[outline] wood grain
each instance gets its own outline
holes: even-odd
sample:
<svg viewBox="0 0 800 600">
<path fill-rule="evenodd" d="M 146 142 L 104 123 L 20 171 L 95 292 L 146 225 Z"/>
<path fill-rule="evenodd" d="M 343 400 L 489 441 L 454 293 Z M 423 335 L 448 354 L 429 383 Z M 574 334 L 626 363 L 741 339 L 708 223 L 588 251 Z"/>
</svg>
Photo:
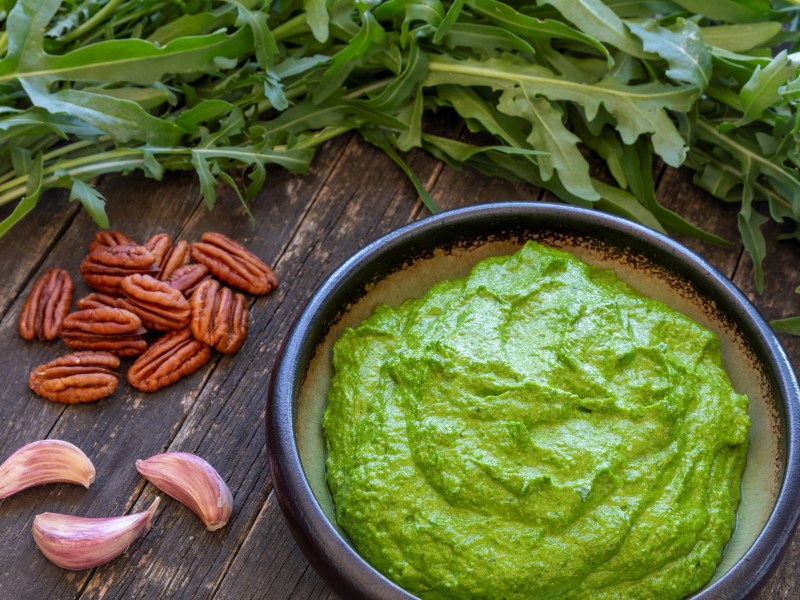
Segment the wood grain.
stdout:
<svg viewBox="0 0 800 600">
<path fill-rule="evenodd" d="M 111 398 L 89 405 L 63 407 L 35 397 L 26 387 L 27 375 L 34 366 L 66 352 L 60 343 L 25 343 L 16 335 L 16 320 L 29 287 L 37 275 L 54 266 L 66 267 L 77 281 L 76 297 L 88 291 L 78 276 L 78 264 L 97 226 L 61 193 L 51 193 L 31 215 L 0 241 L 0 265 L 6 281 L 0 292 L 0 370 L 2 374 L 0 459 L 32 440 L 50 437 L 68 439 L 85 450 L 97 467 L 97 482 L 88 490 L 65 484 L 32 489 L 0 502 L 4 534 L 0 541 L 0 598 L 107 598 L 332 599 L 333 594 L 309 566 L 289 534 L 272 492 L 265 447 L 264 422 L 266 391 L 274 357 L 297 312 L 325 277 L 357 250 L 391 230 L 428 214 L 405 177 L 384 154 L 355 137 L 344 137 L 325 144 L 308 175 L 299 178 L 273 169 L 269 182 L 251 207 L 257 227 L 251 228 L 235 194 L 221 188 L 217 208 L 209 212 L 201 199 L 194 176 L 177 174 L 157 183 L 138 176 L 110 176 L 101 181 L 113 226 L 142 241 L 159 230 L 192 241 L 205 231 L 218 231 L 239 240 L 274 268 L 281 284 L 272 295 L 251 300 L 250 336 L 237 356 L 218 355 L 198 373 L 156 394 L 143 394 L 124 384 Z M 172 499 L 164 497 L 152 528 L 119 559 L 88 572 L 70 573 L 50 564 L 36 548 L 29 531 L 34 515 L 47 510 L 98 517 L 142 510 L 158 492 L 136 474 L 134 460 L 167 450 L 194 451 L 215 466 L 234 492 L 234 516 L 228 527 L 208 533 L 193 513 Z M 797 243 L 777 243 L 777 228 L 768 229 L 767 288 L 762 296 L 753 290 L 752 266 L 739 245 L 722 246 L 694 240 L 682 240 L 736 282 L 768 319 L 800 313 L 800 297 L 792 291 L 800 282 Z M 549 197 L 535 187 L 490 179 L 471 170 L 456 172 L 418 151 L 406 157 L 442 209 L 500 200 L 529 200 Z M 736 241 L 736 206 L 724 204 L 693 187 L 689 171 L 666 169 L 660 172 L 658 199 L 699 226 Z M 796 535 L 781 564 L 758 598 L 794 598 L 800 585 L 800 540 Z M 800 338 L 781 337 L 795 367 L 800 363 Z M 432 124 L 438 133 L 463 134 L 453 120 Z"/>
</svg>

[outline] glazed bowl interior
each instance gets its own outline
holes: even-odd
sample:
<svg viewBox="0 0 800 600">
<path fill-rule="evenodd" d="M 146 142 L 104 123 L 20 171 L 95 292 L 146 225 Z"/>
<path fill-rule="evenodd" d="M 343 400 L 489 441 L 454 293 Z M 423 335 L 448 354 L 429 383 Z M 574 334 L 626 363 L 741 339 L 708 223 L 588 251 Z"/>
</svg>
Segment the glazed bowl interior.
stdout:
<svg viewBox="0 0 800 600">
<path fill-rule="evenodd" d="M 786 494 L 797 489 L 795 466 L 795 439 L 797 387 L 790 365 L 774 337 L 755 309 L 733 286 L 706 263 L 671 240 L 636 225 L 590 211 L 558 205 L 517 203 L 481 206 L 448 213 L 405 227 L 367 248 L 343 265 L 316 293 L 290 333 L 273 375 L 269 421 L 280 419 L 281 401 L 289 411 L 294 447 L 306 488 L 285 493 L 280 455 L 272 458 L 276 489 L 294 533 L 307 553 L 313 555 L 316 542 L 299 539 L 308 534 L 337 536 L 345 549 L 350 543 L 336 524 L 332 500 L 325 479 L 325 447 L 321 423 L 332 373 L 332 347 L 344 328 L 360 324 L 380 303 L 395 306 L 412 297 L 419 297 L 439 280 L 466 276 L 475 264 L 486 257 L 512 254 L 528 239 L 569 251 L 590 264 L 611 270 L 644 295 L 661 300 L 715 332 L 720 339 L 724 365 L 737 391 L 748 395 L 752 427 L 736 529 L 712 581 L 696 597 L 733 598 L 732 590 L 748 591 L 759 582 L 785 540 L 771 540 L 778 548 L 759 548 L 770 535 L 765 530 Z M 318 519 L 328 521 L 314 524 L 320 531 L 309 532 L 298 520 Z M 288 515 L 293 511 L 302 511 L 316 503 L 317 515 Z M 755 573 L 742 558 L 752 553 L 759 563 Z M 279 439 L 270 441 L 272 453 L 286 452 Z M 782 516 L 792 524 L 797 518 L 796 509 Z M 321 565 L 323 577 L 340 565 Z M 369 565 L 361 564 L 358 569 L 369 574 Z M 299 504 L 296 494 L 309 493 Z M 277 427 L 269 435 L 281 437 Z M 319 557 L 308 556 L 318 567 Z M 398 591 L 384 580 L 388 591 Z"/>
</svg>

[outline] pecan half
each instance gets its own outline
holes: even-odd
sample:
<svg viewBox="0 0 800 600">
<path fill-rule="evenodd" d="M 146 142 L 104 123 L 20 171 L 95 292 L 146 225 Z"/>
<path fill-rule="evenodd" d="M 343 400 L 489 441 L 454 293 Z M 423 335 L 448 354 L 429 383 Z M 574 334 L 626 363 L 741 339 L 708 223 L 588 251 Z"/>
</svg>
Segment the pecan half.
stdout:
<svg viewBox="0 0 800 600">
<path fill-rule="evenodd" d="M 74 285 L 71 277 L 68 272 L 62 269 L 57 268 L 44 273 L 34 284 L 28 296 L 20 314 L 18 330 L 21 337 L 26 340 L 52 340 L 56 338 L 64 318 L 69 312 L 74 289 Z"/>
<path fill-rule="evenodd" d="M 138 243 L 125 234 L 119 231 L 98 231 L 94 236 L 92 241 L 89 246 L 89 253 L 100 247 L 104 247 L 120 245 L 135 245 Z"/>
<path fill-rule="evenodd" d="M 199 285 L 192 295 L 190 301 L 192 311 L 191 320 L 191 329 L 194 336 L 199 340 L 212 346 L 222 353 L 227 354 L 235 353 L 243 344 L 247 334 L 249 310 L 245 297 L 238 293 L 234 294 L 228 287 L 221 287 L 216 280 L 211 279 Z"/>
<path fill-rule="evenodd" d="M 128 370 L 127 379 L 132 386 L 142 391 L 152 392 L 171 384 L 196 371 L 210 359 L 212 351 L 211 347 L 194 338 L 188 326 L 182 330 L 167 333 L 150 345 L 146 352 L 137 358 Z"/>
<path fill-rule="evenodd" d="M 145 242 L 145 246 L 156 258 L 156 263 L 159 267 L 157 279 L 164 281 L 178 268 L 189 263 L 190 259 L 190 246 L 187 241 L 181 240 L 172 245 L 172 239 L 170 235 L 166 233 L 160 233 L 153 236 Z"/>
<path fill-rule="evenodd" d="M 181 329 L 190 323 L 191 315 L 191 308 L 189 302 L 179 290 L 173 288 L 165 282 L 160 281 L 149 275 L 135 274 L 123 279 L 119 288 L 125 293 L 125 297 L 117 299 L 117 306 L 132 312 L 140 317 L 144 326 L 149 329 L 160 331 L 171 331 Z"/>
<path fill-rule="evenodd" d="M 148 273 L 153 274 L 158 272 L 158 266 L 155 262 L 155 256 L 143 246 L 133 245 L 116 245 L 118 246 L 100 247 L 94 250 L 81 261 L 80 270 L 87 285 L 101 292 L 113 295 L 120 295 L 119 284 L 126 276 L 136 273 Z"/>
<path fill-rule="evenodd" d="M 190 244 L 184 240 L 181 240 L 171 246 L 160 263 L 160 268 L 159 279 L 163 281 L 170 277 L 177 269 L 190 263 Z"/>
<path fill-rule="evenodd" d="M 113 296 L 95 292 L 93 292 L 75 301 L 79 310 L 106 307 L 116 307 L 117 305 L 118 296 Z"/>
<path fill-rule="evenodd" d="M 71 348 L 78 350 L 103 350 L 125 357 L 133 356 L 143 353 L 147 345 L 143 337 L 146 331 L 142 326 L 141 319 L 133 313 L 121 308 L 102 307 L 91 309 L 82 310 L 68 314 L 63 323 L 59 334 L 62 340 Z"/>
<path fill-rule="evenodd" d="M 172 243 L 172 239 L 170 235 L 162 232 L 162 233 L 155 234 L 145 241 L 144 246 L 146 248 L 156 257 L 156 264 L 160 264 L 160 263 L 168 251 Z"/>
<path fill-rule="evenodd" d="M 192 244 L 191 257 L 197 262 L 207 266 L 210 273 L 221 281 L 255 295 L 262 295 L 270 292 L 278 286 L 278 281 L 271 268 L 243 246 L 220 233 L 208 232 L 201 236 L 202 241 Z"/>
<path fill-rule="evenodd" d="M 107 352 L 83 351 L 60 357 L 35 368 L 30 375 L 28 385 L 37 394 L 51 401 L 72 404 L 96 401 L 115 392 L 119 382 L 119 375 L 115 370 L 120 364 L 119 357 Z"/>
<path fill-rule="evenodd" d="M 183 293 L 185 297 L 190 297 L 193 292 L 199 284 L 211 278 L 205 265 L 194 263 L 181 266 L 174 270 L 171 275 L 164 280 L 167 284 Z"/>
</svg>

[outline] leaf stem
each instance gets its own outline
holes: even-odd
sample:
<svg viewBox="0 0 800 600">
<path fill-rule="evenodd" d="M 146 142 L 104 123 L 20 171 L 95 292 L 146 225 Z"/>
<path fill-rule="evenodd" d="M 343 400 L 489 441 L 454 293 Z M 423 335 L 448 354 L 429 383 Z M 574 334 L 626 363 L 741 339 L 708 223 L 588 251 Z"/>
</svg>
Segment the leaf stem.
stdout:
<svg viewBox="0 0 800 600">
<path fill-rule="evenodd" d="M 506 70 L 484 66 L 475 61 L 469 63 L 450 61 L 443 61 L 433 54 L 429 60 L 429 71 L 453 74 L 461 74 L 487 80 L 485 85 L 491 86 L 491 80 L 518 84 L 525 83 L 536 85 L 556 85 L 563 88 L 577 90 L 589 97 L 596 95 L 600 92 L 612 96 L 618 96 L 635 100 L 652 98 L 658 96 L 663 99 L 667 97 L 663 87 L 656 91 L 650 91 L 645 93 L 637 92 L 635 86 L 628 86 L 624 89 L 615 89 L 614 87 L 591 84 L 568 80 L 554 75 L 550 76 L 537 75 L 522 72 L 522 67 L 513 70 L 513 65 L 509 65 Z M 692 87 L 684 85 L 670 88 L 673 93 L 681 93 Z M 670 107 L 665 103 L 666 109 Z"/>
<path fill-rule="evenodd" d="M 96 26 L 104 21 L 107 17 L 113 13 L 122 0 L 109 0 L 99 11 L 76 28 L 59 38 L 59 42 L 68 43 L 73 41 L 90 31 Z"/>
<path fill-rule="evenodd" d="M 307 20 L 306 12 L 302 12 L 272 29 L 271 32 L 277 41 L 283 40 L 292 36 L 309 31 Z"/>
<path fill-rule="evenodd" d="M 307 149 L 314 148 L 331 139 L 332 139 L 353 129 L 353 126 L 340 125 L 338 126 L 330 126 L 316 132 L 294 145 L 293 148 Z"/>
<path fill-rule="evenodd" d="M 90 178 L 108 172 L 128 170 L 143 166 L 144 159 L 140 151 L 117 150 L 101 155 L 94 155 L 57 163 L 46 168 L 43 173 L 42 185 L 45 189 L 54 186 L 62 176 L 59 172 L 63 171 L 69 176 Z M 24 196 L 27 190 L 28 175 L 21 175 L 0 186 L 0 206 Z M 102 157 L 100 161 L 96 161 L 98 157 Z"/>
<path fill-rule="evenodd" d="M 129 149 L 117 149 L 60 161 L 49 165 L 43 169 L 42 187 L 51 187 L 60 180 L 62 171 L 71 177 L 89 178 L 109 172 L 118 172 L 144 167 L 144 150 L 156 154 L 180 157 L 188 157 L 201 150 L 184 147 L 140 147 Z M 28 175 L 22 175 L 0 184 L 0 206 L 24 196 L 27 189 Z M 340 126 L 297 146 L 303 148 L 312 148 L 347 130 L 345 126 Z M 286 148 L 276 146 L 275 150 L 281 150 Z M 230 154 L 236 154 L 233 149 Z"/>
</svg>

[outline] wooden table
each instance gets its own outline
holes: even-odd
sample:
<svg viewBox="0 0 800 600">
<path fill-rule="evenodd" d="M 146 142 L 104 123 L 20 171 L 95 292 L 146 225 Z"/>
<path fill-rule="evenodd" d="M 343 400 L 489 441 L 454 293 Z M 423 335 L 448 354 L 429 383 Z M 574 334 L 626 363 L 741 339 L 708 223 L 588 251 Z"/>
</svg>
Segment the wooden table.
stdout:
<svg viewBox="0 0 800 600">
<path fill-rule="evenodd" d="M 218 206 L 210 213 L 200 197 L 196 178 L 190 174 L 171 175 L 159 183 L 137 175 L 105 177 L 98 185 L 107 198 L 112 225 L 141 241 L 162 230 L 190 242 L 211 229 L 238 239 L 273 266 L 281 281 L 278 291 L 251 302 L 250 336 L 237 356 L 218 355 L 196 374 L 154 394 L 139 393 L 124 382 L 113 396 L 90 405 L 64 406 L 35 397 L 26 386 L 32 368 L 66 352 L 61 342 L 24 342 L 17 334 L 17 319 L 27 293 L 38 274 L 57 266 L 68 269 L 76 281 L 76 299 L 88 291 L 79 276 L 78 265 L 97 226 L 59 191 L 46 196 L 34 212 L 0 241 L 0 269 L 5 283 L 0 289 L 1 460 L 25 443 L 45 438 L 61 438 L 77 444 L 93 459 L 98 478 L 88 491 L 79 486 L 56 484 L 30 489 L 0 502 L 0 598 L 121 598 L 318 599 L 335 597 L 305 561 L 289 534 L 273 494 L 267 460 L 264 423 L 266 392 L 274 357 L 293 319 L 316 287 L 336 267 L 359 248 L 395 228 L 427 214 L 403 175 L 385 155 L 355 137 L 342 137 L 323 146 L 307 176 L 297 177 L 272 169 L 269 182 L 252 206 L 258 227 L 251 229 L 236 196 L 228 190 L 220 190 Z M 189 510 L 165 496 L 150 530 L 131 545 L 125 555 L 95 570 L 68 572 L 49 563 L 35 546 L 30 529 L 35 514 L 47 511 L 93 516 L 117 515 L 145 509 L 157 492 L 138 475 L 133 461 L 169 450 L 189 451 L 204 457 L 217 468 L 234 493 L 234 517 L 226 528 L 209 533 Z M 754 293 L 752 266 L 740 245 L 722 247 L 690 240 L 686 243 L 710 260 L 752 299 L 767 319 L 800 313 L 800 298 L 793 291 L 800 282 L 798 242 L 776 242 L 778 227 L 768 226 L 769 251 L 764 295 Z M 490 179 L 471 171 L 457 172 L 416 151 L 408 159 L 442 209 L 505 199 L 553 199 L 541 190 Z M 736 241 L 736 205 L 726 205 L 693 187 L 690 171 L 666 169 L 658 175 L 660 200 L 702 226 Z M 800 535 L 796 537 L 759 599 L 796 598 L 800 587 Z M 781 337 L 795 366 L 800 365 L 800 338 Z M 436 127 L 458 134 L 458 123 L 444 121 Z"/>
</svg>

